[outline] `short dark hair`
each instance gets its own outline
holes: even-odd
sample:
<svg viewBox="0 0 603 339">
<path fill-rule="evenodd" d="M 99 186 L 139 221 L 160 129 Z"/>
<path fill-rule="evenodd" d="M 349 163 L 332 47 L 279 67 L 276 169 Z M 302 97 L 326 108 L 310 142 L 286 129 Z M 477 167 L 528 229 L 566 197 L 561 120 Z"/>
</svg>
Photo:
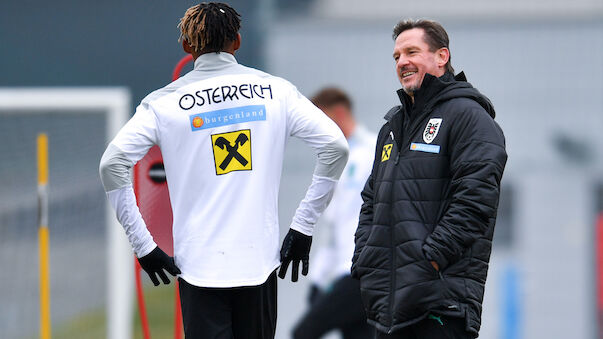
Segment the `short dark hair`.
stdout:
<svg viewBox="0 0 603 339">
<path fill-rule="evenodd" d="M 236 40 L 241 21 L 239 13 L 227 4 L 216 2 L 203 2 L 189 8 L 181 19 L 178 25 L 181 31 L 179 41 L 186 40 L 196 53 L 220 52 L 231 42 Z"/>
<path fill-rule="evenodd" d="M 322 89 L 314 95 L 311 99 L 312 103 L 320 108 L 330 108 L 334 106 L 339 104 L 344 105 L 347 109 L 351 111 L 352 107 L 352 103 L 348 96 L 345 92 L 338 88 L 334 87 L 327 87 Z"/>
<path fill-rule="evenodd" d="M 416 20 L 406 19 L 397 23 L 393 30 L 393 39 L 396 40 L 399 35 L 404 31 L 416 28 L 424 29 L 424 39 L 430 48 L 431 53 L 439 49 L 444 47 L 450 50 L 449 45 L 449 37 L 442 25 L 435 21 L 423 19 Z M 446 71 L 454 74 L 454 69 L 451 64 L 451 54 L 446 65 Z"/>
</svg>

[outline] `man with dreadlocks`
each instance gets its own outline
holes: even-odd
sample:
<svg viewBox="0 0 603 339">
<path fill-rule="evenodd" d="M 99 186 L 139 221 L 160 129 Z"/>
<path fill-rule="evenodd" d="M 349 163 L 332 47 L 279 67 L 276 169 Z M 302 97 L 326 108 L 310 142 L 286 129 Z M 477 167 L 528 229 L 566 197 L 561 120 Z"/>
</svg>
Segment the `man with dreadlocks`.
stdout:
<svg viewBox="0 0 603 339">
<path fill-rule="evenodd" d="M 336 125 L 287 81 L 237 63 L 234 54 L 241 46 L 240 14 L 224 3 L 202 3 L 188 9 L 179 23 L 182 47 L 195 58 L 194 69 L 179 79 L 147 96 L 138 107 L 135 114 L 108 146 L 101 160 L 100 173 L 108 198 L 124 228 L 141 265 L 155 284 L 159 284 L 156 274 L 167 284 L 169 280 L 163 270 L 179 277 L 184 329 L 187 338 L 274 338 L 276 324 L 276 269 L 281 266 L 278 275 L 284 279 L 288 266 L 292 262 L 291 279 L 297 282 L 300 261 L 303 275 L 307 275 L 309 254 L 314 224 L 328 204 L 347 159 L 348 148 L 344 136 Z M 169 257 L 156 245 L 138 210 L 129 175 L 130 168 L 154 145 L 159 145 L 162 152 L 173 213 L 174 258 Z M 279 253 L 278 190 L 287 136 L 299 137 L 317 152 L 317 161 L 311 183 L 294 216 Z"/>
</svg>

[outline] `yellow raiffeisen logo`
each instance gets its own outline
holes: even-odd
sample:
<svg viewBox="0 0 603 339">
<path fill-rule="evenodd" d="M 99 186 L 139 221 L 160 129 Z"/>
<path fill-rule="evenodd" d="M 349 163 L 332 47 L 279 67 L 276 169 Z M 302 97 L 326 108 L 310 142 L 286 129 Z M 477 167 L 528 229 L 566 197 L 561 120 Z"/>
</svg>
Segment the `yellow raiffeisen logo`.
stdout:
<svg viewBox="0 0 603 339">
<path fill-rule="evenodd" d="M 382 154 L 381 161 L 382 162 L 389 160 L 391 153 L 393 145 L 394 144 L 385 144 L 383 148 Z"/>
<path fill-rule="evenodd" d="M 216 172 L 217 175 L 225 174 L 234 171 L 246 171 L 252 169 L 251 156 L 251 142 L 250 129 L 219 134 L 211 135 Z"/>
</svg>

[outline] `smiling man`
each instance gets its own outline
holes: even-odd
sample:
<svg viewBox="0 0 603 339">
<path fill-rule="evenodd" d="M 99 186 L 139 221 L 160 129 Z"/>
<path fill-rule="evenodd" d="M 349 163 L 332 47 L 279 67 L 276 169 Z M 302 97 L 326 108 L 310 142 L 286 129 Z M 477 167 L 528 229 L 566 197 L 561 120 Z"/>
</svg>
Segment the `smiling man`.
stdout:
<svg viewBox="0 0 603 339">
<path fill-rule="evenodd" d="M 356 245 L 353 258 L 352 276 L 360 280 L 361 292 L 369 323 L 376 327 L 375 338 L 477 338 L 480 327 L 482 303 L 497 211 L 501 180 L 507 159 L 503 132 L 494 120 L 495 112 L 491 102 L 468 83 L 462 72 L 455 76 L 451 63 L 448 34 L 439 23 L 427 20 L 407 20 L 396 24 L 393 35 L 395 42 L 393 54 L 397 76 L 402 86 L 398 93 L 401 103 L 386 114 L 386 122 L 378 136 L 376 152 L 371 174 L 362 193 L 363 203 L 355 237 Z"/>
</svg>

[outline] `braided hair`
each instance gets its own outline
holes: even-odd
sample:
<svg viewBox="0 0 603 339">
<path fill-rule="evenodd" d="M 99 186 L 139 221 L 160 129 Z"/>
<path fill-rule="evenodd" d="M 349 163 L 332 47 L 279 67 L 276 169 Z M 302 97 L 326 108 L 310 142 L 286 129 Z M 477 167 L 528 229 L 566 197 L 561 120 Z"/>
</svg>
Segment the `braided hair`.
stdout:
<svg viewBox="0 0 603 339">
<path fill-rule="evenodd" d="M 224 3 L 212 2 L 208 3 L 204 2 L 189 8 L 181 19 L 178 25 L 180 32 L 179 42 L 186 40 L 195 52 L 200 54 L 212 52 L 221 52 L 228 44 L 237 39 L 237 35 L 240 28 L 240 14 L 230 6 Z"/>
</svg>

